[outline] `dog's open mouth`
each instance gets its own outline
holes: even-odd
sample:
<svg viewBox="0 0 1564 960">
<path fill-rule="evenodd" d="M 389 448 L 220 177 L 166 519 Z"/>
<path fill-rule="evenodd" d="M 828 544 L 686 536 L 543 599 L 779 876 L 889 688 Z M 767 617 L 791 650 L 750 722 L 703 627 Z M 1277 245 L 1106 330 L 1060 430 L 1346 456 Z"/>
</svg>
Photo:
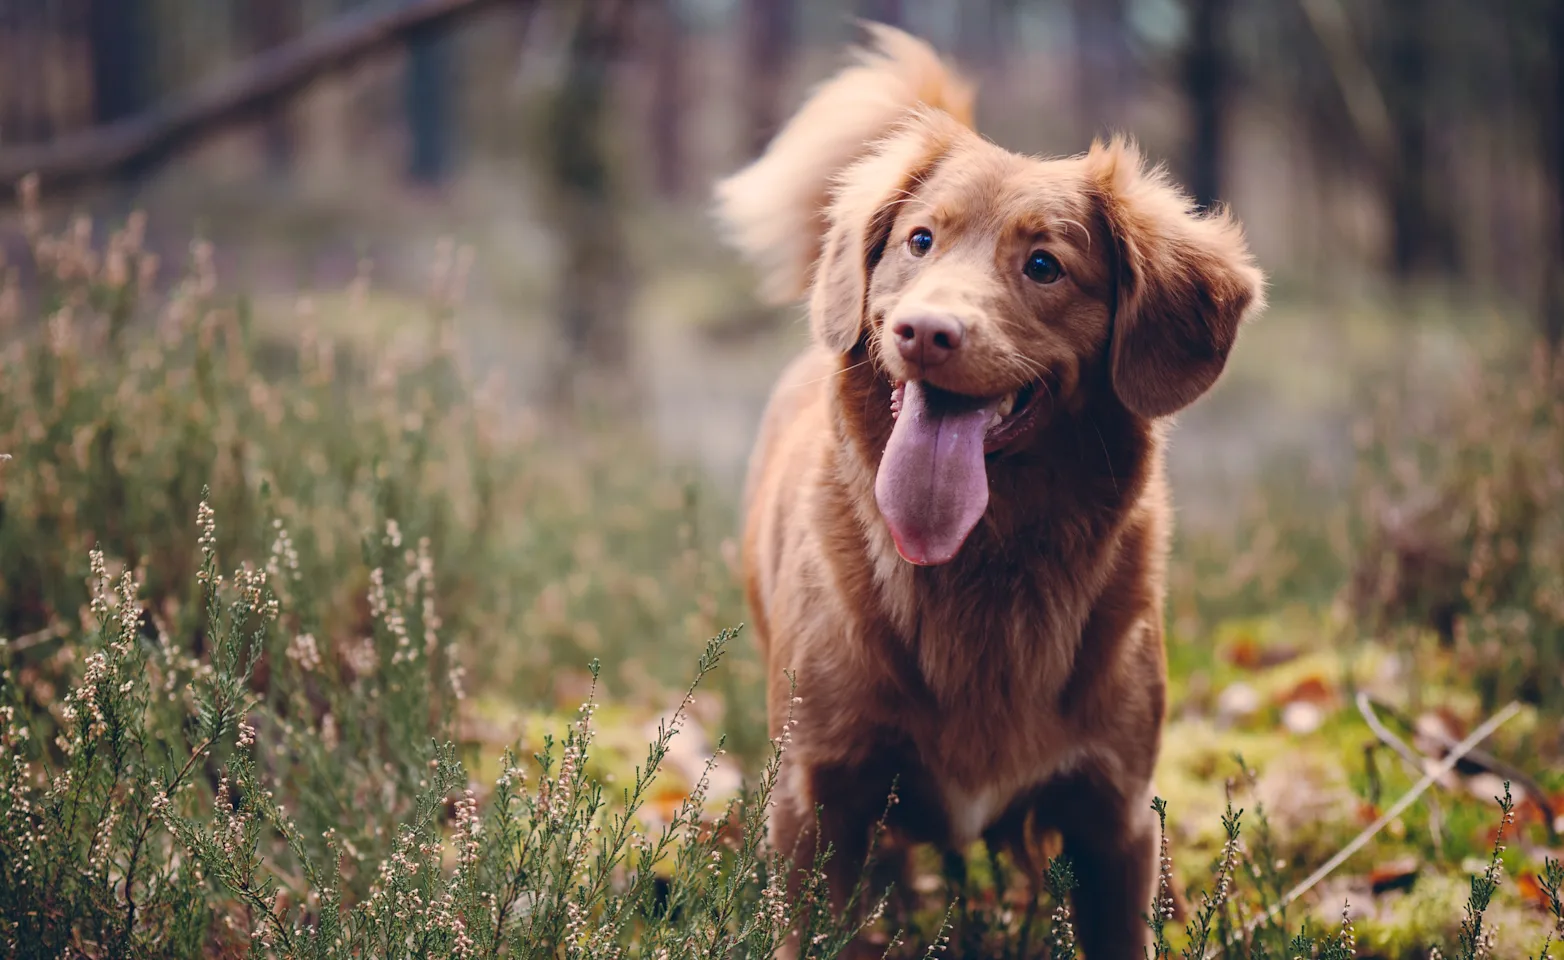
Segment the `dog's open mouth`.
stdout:
<svg viewBox="0 0 1564 960">
<path fill-rule="evenodd" d="M 942 564 L 953 558 L 984 512 L 988 503 L 987 458 L 1028 430 L 1036 418 L 1044 385 L 1036 382 L 999 398 L 975 398 L 947 392 L 915 379 L 893 385 L 892 414 L 895 423 L 876 476 L 876 499 L 902 558 L 919 565 Z"/>
<path fill-rule="evenodd" d="M 1026 432 L 1036 419 L 1038 411 L 1038 402 L 1046 391 L 1041 381 L 1034 381 L 993 401 L 985 435 L 984 454 L 993 454 Z M 904 380 L 893 383 L 891 402 L 892 420 L 898 420 L 906 387 Z M 922 388 L 929 393 L 944 392 L 925 384 Z M 959 395 L 946 394 L 952 398 Z"/>
</svg>

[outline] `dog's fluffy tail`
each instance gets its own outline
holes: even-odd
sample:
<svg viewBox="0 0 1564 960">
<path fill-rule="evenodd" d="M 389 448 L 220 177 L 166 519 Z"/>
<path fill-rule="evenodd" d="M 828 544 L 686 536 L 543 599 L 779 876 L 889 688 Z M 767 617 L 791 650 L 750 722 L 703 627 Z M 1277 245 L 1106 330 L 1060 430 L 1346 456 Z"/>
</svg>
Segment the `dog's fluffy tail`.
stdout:
<svg viewBox="0 0 1564 960">
<path fill-rule="evenodd" d="M 971 127 L 973 88 L 946 65 L 926 42 L 883 24 L 865 24 L 871 43 L 855 51 L 857 61 L 820 86 L 770 143 L 762 157 L 716 186 L 716 212 L 730 242 L 761 271 L 761 294 L 776 303 L 800 298 L 808 287 L 811 268 L 818 255 L 825 223 L 823 215 L 836 176 L 914 112 L 931 109 L 943 111 Z"/>
</svg>

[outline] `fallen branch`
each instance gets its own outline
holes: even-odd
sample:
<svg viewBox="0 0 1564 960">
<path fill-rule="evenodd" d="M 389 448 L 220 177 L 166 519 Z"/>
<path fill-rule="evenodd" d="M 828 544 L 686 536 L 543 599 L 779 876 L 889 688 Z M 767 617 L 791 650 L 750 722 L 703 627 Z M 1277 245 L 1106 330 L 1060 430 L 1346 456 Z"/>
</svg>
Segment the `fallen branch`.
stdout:
<svg viewBox="0 0 1564 960">
<path fill-rule="evenodd" d="M 319 77 L 348 67 L 367 56 L 402 40 L 409 32 L 436 26 L 500 0 L 404 0 L 382 3 L 341 16 L 306 34 L 259 55 L 183 96 L 176 96 L 143 114 L 67 136 L 53 142 L 0 150 L 0 183 L 13 183 L 34 172 L 51 188 L 106 175 L 230 123 L 293 93 Z"/>
<path fill-rule="evenodd" d="M 0 637 L 0 650 L 14 655 L 37 646 L 68 635 L 69 630 L 64 623 L 55 623 L 40 630 L 22 636 L 12 640 Z"/>
<path fill-rule="evenodd" d="M 1516 715 L 1521 708 L 1518 702 L 1512 701 L 1458 744 L 1434 766 L 1390 808 L 1314 872 L 1287 892 L 1269 910 L 1249 924 L 1243 925 L 1228 938 L 1227 944 L 1235 943 L 1242 936 L 1271 921 L 1300 897 L 1319 883 L 1361 849 L 1388 824 L 1398 817 L 1440 778 L 1457 766 L 1458 762 L 1501 726 Z M 1214 944 L 1203 955 L 1203 960 L 1214 960 L 1219 946 Z"/>
<path fill-rule="evenodd" d="M 1556 841 L 1557 835 L 1553 824 L 1557 814 L 1545 789 L 1525 771 L 1483 750 L 1473 748 L 1456 765 L 1456 771 L 1468 777 L 1478 772 L 1488 773 L 1516 784 L 1524 790 L 1527 797 L 1541 810 L 1550 842 Z M 1365 692 L 1359 692 L 1357 699 L 1360 713 L 1380 739 L 1393 747 L 1421 771 L 1434 759 L 1405 744 L 1378 720 L 1376 711 L 1381 711 L 1393 717 L 1408 729 L 1414 729 L 1416 725 L 1390 705 L 1370 696 Z M 1456 746 L 1456 740 L 1436 729 L 1426 730 L 1424 735 L 1446 750 Z"/>
<path fill-rule="evenodd" d="M 1386 727 L 1375 712 L 1375 703 L 1366 692 L 1359 691 L 1355 700 L 1360 714 L 1379 741 L 1398 754 L 1412 775 L 1419 775 L 1426 770 L 1429 758 L 1413 749 Z M 1436 855 L 1442 859 L 1444 853 L 1442 812 L 1435 797 L 1431 795 L 1428 802 L 1429 825 L 1434 841 Z"/>
</svg>

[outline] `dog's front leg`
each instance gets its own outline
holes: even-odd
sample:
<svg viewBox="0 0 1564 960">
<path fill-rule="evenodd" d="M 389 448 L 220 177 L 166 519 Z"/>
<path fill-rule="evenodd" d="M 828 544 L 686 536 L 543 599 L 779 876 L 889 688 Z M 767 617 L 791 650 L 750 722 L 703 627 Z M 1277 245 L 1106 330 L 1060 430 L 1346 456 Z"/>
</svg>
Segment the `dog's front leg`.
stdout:
<svg viewBox="0 0 1564 960">
<path fill-rule="evenodd" d="M 797 757 L 788 759 L 798 765 L 784 773 L 779 781 L 770 820 L 770 838 L 778 851 L 793 862 L 787 892 L 789 906 L 799 907 L 807 896 L 811 898 L 799 919 L 809 919 L 814 930 L 856 924 L 877 891 L 865 890 L 853 906 L 853 916 L 845 916 L 867 861 L 874 825 L 891 787 L 887 779 L 879 806 L 867 801 L 875 794 L 880 777 L 871 788 L 861 777 L 839 769 L 824 770 L 808 767 Z M 792 958 L 809 953 L 800 950 L 796 933 L 785 942 L 777 957 Z M 867 945 L 854 942 L 842 956 L 852 957 L 878 954 L 862 952 Z M 814 880 L 817 861 L 828 851 L 819 873 L 824 889 Z"/>
<path fill-rule="evenodd" d="M 1076 815 L 1063 830 L 1064 846 L 1078 883 L 1071 899 L 1078 939 L 1087 960 L 1143 960 L 1151 940 L 1145 917 L 1150 910 L 1157 869 L 1158 845 L 1157 818 L 1148 805 L 1122 801 L 1116 797 L 1101 797 L 1100 803 L 1084 805 L 1089 811 L 1094 805 L 1100 814 L 1095 817 Z"/>
</svg>

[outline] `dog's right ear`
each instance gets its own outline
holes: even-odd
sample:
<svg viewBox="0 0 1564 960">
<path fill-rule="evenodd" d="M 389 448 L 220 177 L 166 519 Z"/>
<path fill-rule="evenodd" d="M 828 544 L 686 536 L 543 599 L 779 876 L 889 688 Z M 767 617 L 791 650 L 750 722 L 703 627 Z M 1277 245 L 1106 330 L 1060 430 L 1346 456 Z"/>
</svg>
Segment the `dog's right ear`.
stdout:
<svg viewBox="0 0 1564 960">
<path fill-rule="evenodd" d="M 930 45 L 896 29 L 868 23 L 871 45 L 857 51 L 857 62 L 823 84 L 780 131 L 760 159 L 716 185 L 716 212 L 730 242 L 761 270 L 761 295 L 776 303 L 792 301 L 804 295 L 827 228 L 826 208 L 832 201 L 832 187 L 851 166 L 921 113 L 939 113 L 969 128 L 972 122 L 972 88 L 943 63 Z M 900 178 L 879 182 L 885 190 Z M 850 191 L 838 189 L 837 200 Z"/>
</svg>

